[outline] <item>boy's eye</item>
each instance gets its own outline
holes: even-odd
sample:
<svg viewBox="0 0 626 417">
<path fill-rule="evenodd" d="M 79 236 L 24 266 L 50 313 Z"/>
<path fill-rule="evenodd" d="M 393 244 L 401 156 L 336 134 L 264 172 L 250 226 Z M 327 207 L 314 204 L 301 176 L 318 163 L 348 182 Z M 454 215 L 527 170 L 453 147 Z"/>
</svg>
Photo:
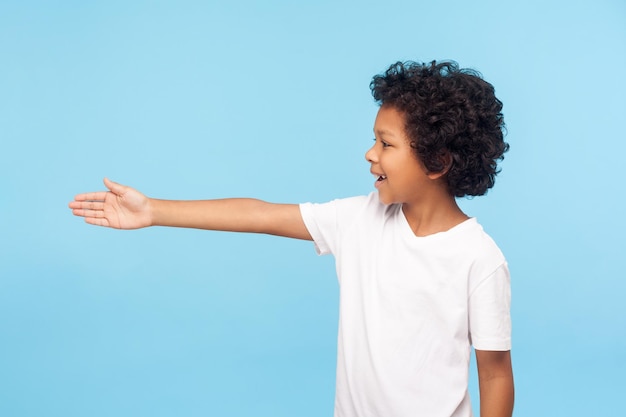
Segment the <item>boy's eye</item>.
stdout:
<svg viewBox="0 0 626 417">
<path fill-rule="evenodd" d="M 390 146 L 388 143 L 383 140 L 380 140 L 380 142 L 383 148 Z M 373 141 L 375 142 L 378 140 L 375 138 L 373 138 Z"/>
</svg>

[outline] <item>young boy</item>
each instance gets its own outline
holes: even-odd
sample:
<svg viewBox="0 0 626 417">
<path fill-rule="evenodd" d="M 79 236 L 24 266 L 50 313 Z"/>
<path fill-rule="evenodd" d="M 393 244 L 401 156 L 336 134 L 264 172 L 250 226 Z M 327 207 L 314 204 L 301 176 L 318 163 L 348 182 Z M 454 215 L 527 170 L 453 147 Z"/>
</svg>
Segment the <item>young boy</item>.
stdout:
<svg viewBox="0 0 626 417">
<path fill-rule="evenodd" d="M 471 344 L 476 350 L 482 417 L 511 417 L 513 405 L 513 381 L 510 356 L 509 272 L 502 253 L 477 222 L 461 211 L 454 197 L 482 195 L 493 186 L 498 162 L 509 148 L 503 139 L 502 103 L 494 96 L 494 89 L 474 71 L 459 69 L 455 62 L 431 63 L 395 63 L 384 74 L 375 76 L 369 87 L 381 106 L 374 124 L 375 142 L 365 155 L 375 179 L 376 191 L 367 196 L 335 200 L 325 204 L 274 204 L 252 199 L 232 199 L 197 201 L 171 201 L 148 198 L 134 189 L 104 179 L 108 192 L 79 194 L 69 206 L 89 224 L 130 230 L 155 225 L 270 234 L 313 241 L 318 254 L 334 254 L 340 286 L 340 305 L 335 412 L 335 417 L 466 417 L 472 415 L 468 390 L 468 369 Z"/>
</svg>

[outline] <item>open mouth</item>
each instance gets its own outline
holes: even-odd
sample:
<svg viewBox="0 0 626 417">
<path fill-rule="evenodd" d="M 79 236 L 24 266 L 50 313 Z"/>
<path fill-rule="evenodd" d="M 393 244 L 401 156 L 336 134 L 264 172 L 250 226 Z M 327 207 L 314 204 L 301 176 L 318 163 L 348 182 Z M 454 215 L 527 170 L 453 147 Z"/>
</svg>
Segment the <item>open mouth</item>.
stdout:
<svg viewBox="0 0 626 417">
<path fill-rule="evenodd" d="M 375 184 L 374 184 L 376 188 L 380 188 L 378 187 L 382 185 L 381 184 L 388 178 L 384 175 L 378 175 L 376 179 Z"/>
</svg>

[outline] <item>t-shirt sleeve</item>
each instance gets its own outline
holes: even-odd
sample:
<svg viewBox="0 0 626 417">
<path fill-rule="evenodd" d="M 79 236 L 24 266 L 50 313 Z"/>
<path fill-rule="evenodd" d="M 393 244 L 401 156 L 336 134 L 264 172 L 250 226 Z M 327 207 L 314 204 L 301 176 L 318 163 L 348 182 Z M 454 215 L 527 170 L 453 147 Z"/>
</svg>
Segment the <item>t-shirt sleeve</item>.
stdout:
<svg viewBox="0 0 626 417">
<path fill-rule="evenodd" d="M 332 253 L 337 233 L 337 216 L 335 202 L 320 204 L 306 203 L 300 204 L 300 209 L 303 220 L 314 242 L 316 252 L 320 255 Z"/>
<path fill-rule="evenodd" d="M 304 203 L 299 205 L 302 218 L 314 242 L 316 251 L 319 255 L 332 254 L 336 254 L 337 249 L 343 232 L 353 225 L 356 217 L 368 204 L 369 200 L 375 200 L 376 196 L 373 193 L 368 196 L 360 196 L 334 200 L 329 202 L 320 204 L 314 203 Z"/>
<path fill-rule="evenodd" d="M 469 324 L 471 340 L 475 349 L 482 350 L 505 351 L 511 349 L 510 284 L 510 276 L 507 263 L 503 262 L 495 271 L 479 283 L 475 289 L 471 292 L 469 300 Z"/>
</svg>

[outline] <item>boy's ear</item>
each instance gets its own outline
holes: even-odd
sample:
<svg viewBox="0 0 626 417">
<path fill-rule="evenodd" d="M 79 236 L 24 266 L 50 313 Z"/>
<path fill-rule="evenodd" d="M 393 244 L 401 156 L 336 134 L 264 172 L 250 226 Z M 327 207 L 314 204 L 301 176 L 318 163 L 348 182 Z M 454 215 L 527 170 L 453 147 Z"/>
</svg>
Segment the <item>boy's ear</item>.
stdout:
<svg viewBox="0 0 626 417">
<path fill-rule="evenodd" d="M 438 179 L 446 175 L 449 171 L 452 165 L 453 160 L 451 154 L 447 151 L 442 151 L 438 158 L 440 163 L 443 168 L 439 171 L 435 172 L 429 172 L 428 177 L 433 180 Z"/>
</svg>

